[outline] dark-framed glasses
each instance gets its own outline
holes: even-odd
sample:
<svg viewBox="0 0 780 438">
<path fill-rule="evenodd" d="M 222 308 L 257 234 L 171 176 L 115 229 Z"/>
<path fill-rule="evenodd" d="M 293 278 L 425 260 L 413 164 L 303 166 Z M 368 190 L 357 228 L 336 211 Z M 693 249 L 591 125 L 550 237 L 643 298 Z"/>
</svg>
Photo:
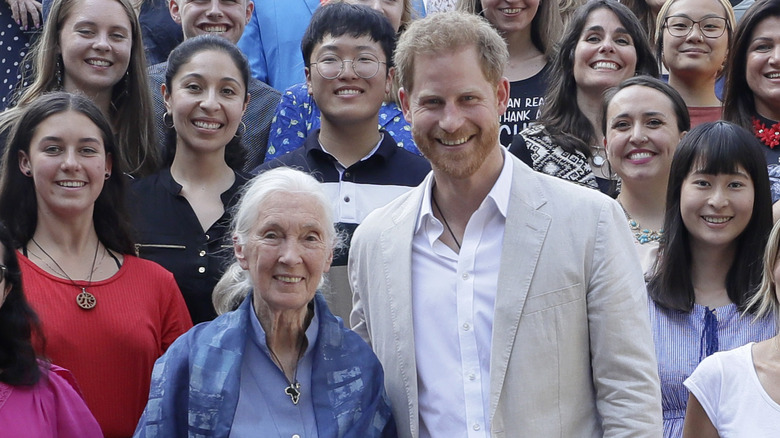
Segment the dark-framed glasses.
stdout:
<svg viewBox="0 0 780 438">
<path fill-rule="evenodd" d="M 698 25 L 702 35 L 708 38 L 717 38 L 724 34 L 728 26 L 727 19 L 720 17 L 709 17 L 696 21 L 684 16 L 670 16 L 665 19 L 665 25 L 670 35 L 677 37 L 687 37 L 692 31 L 694 25 Z"/>
<path fill-rule="evenodd" d="M 350 63 L 355 74 L 359 77 L 365 79 L 369 79 L 375 76 L 378 72 L 381 64 L 387 64 L 383 61 L 380 61 L 375 55 L 368 53 L 362 53 L 350 60 L 345 60 L 335 55 L 331 54 L 325 55 L 317 59 L 313 64 L 321 76 L 325 79 L 334 79 L 340 76 L 344 71 L 346 62 Z"/>
</svg>

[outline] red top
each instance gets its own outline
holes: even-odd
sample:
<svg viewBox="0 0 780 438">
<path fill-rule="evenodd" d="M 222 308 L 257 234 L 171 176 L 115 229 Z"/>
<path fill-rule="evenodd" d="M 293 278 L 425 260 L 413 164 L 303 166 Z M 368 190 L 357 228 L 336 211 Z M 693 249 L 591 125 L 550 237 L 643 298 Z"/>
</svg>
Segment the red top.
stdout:
<svg viewBox="0 0 780 438">
<path fill-rule="evenodd" d="M 688 107 L 691 129 L 706 122 L 714 122 L 722 119 L 722 106 L 717 106 L 715 107 Z"/>
<path fill-rule="evenodd" d="M 177 337 L 189 329 L 192 325 L 188 310 L 172 275 L 155 263 L 126 254 L 120 270 L 109 279 L 94 282 L 88 286 L 86 281 L 77 281 L 78 288 L 70 281 L 50 274 L 19 253 L 24 288 L 27 298 L 40 317 L 46 339 L 45 355 L 55 363 L 70 370 L 80 385 L 88 406 L 98 421 L 106 437 L 131 437 L 148 398 L 152 369 L 155 361 Z M 90 310 L 81 309 L 76 302 L 76 297 L 81 291 L 82 286 L 96 298 L 96 306 Z"/>
</svg>

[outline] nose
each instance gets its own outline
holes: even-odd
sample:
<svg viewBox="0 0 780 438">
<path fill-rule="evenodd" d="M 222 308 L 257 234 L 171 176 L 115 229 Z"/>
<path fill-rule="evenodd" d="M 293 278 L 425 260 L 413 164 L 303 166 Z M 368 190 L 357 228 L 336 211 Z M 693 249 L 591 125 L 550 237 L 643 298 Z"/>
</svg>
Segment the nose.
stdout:
<svg viewBox="0 0 780 438">
<path fill-rule="evenodd" d="M 80 164 L 77 151 L 73 148 L 67 148 L 63 156 L 63 160 L 60 167 L 64 170 L 72 170 L 78 168 Z"/>
<path fill-rule="evenodd" d="M 285 265 L 289 266 L 293 266 L 298 264 L 302 262 L 301 249 L 298 243 L 295 239 L 285 239 L 281 246 L 279 258 L 279 262 Z"/>
<path fill-rule="evenodd" d="M 644 133 L 643 125 L 640 122 L 634 125 L 631 131 L 631 135 L 630 140 L 633 144 L 642 144 L 646 142 L 647 138 Z"/>
<path fill-rule="evenodd" d="M 207 12 L 207 16 L 210 18 L 216 18 L 224 16 L 221 10 L 220 0 L 212 0 L 210 4 L 210 8 Z"/>
<path fill-rule="evenodd" d="M 600 53 L 613 52 L 615 51 L 615 47 L 614 42 L 611 38 L 605 38 L 601 43 L 599 50 Z"/>
<path fill-rule="evenodd" d="M 369 7 L 370 7 L 375 10 L 383 13 L 382 4 L 381 0 L 373 0 L 368 2 Z"/>
<path fill-rule="evenodd" d="M 337 79 L 356 79 L 358 78 L 357 74 L 355 70 L 355 60 L 346 59 L 342 61 L 342 70 Z"/>
<path fill-rule="evenodd" d="M 453 104 L 445 104 L 444 106 L 443 115 L 439 122 L 439 127 L 447 133 L 452 133 L 460 129 L 463 123 L 463 116 L 459 108 Z"/>
<path fill-rule="evenodd" d="M 723 187 L 715 186 L 708 200 L 708 204 L 715 209 L 720 209 L 725 207 L 728 205 L 729 201 L 727 194 Z"/>
<path fill-rule="evenodd" d="M 691 30 L 686 39 L 688 40 L 703 41 L 704 39 L 704 35 L 702 32 L 700 23 L 694 23 L 691 28 Z"/>
<path fill-rule="evenodd" d="M 93 43 L 93 49 L 100 51 L 111 51 L 111 46 L 108 40 L 108 35 L 105 33 L 98 33 Z"/>
<path fill-rule="evenodd" d="M 206 92 L 204 96 L 199 105 L 204 111 L 211 112 L 215 111 L 219 108 L 219 104 L 217 96 L 217 91 L 213 89 Z"/>
</svg>

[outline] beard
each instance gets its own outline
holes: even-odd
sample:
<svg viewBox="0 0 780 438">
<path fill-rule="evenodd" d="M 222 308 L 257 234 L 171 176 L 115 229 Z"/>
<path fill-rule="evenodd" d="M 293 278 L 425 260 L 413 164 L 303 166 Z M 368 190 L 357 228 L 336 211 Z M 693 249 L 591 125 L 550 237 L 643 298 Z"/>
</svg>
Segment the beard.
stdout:
<svg viewBox="0 0 780 438">
<path fill-rule="evenodd" d="M 446 134 L 437 129 L 429 133 L 413 126 L 412 131 L 413 137 L 420 151 L 430 162 L 433 169 L 452 178 L 465 179 L 475 174 L 482 166 L 488 156 L 498 145 L 499 131 L 500 127 L 497 118 L 494 123 L 491 123 L 475 134 L 471 133 L 472 129 L 462 129 L 453 134 Z M 452 150 L 456 147 L 449 147 L 439 142 L 436 138 L 453 139 L 465 138 L 463 137 L 472 137 L 467 140 L 471 143 L 467 149 Z"/>
</svg>

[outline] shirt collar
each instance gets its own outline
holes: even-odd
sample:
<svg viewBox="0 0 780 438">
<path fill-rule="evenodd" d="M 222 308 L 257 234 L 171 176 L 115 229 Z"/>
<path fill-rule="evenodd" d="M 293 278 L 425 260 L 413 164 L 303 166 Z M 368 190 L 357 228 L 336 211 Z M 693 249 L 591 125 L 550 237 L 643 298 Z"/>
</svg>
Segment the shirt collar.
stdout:
<svg viewBox="0 0 780 438">
<path fill-rule="evenodd" d="M 502 146 L 501 151 L 503 159 L 503 165 L 499 176 L 494 185 L 480 205 L 479 209 L 484 208 L 488 203 L 492 203 L 496 207 L 500 214 L 506 218 L 508 209 L 512 182 L 513 168 L 512 160 L 508 158 L 506 151 Z M 425 223 L 439 223 L 433 214 L 431 196 L 434 179 L 433 174 L 423 182 L 424 188 L 422 204 L 415 229 L 415 234 L 419 232 Z"/>
</svg>

